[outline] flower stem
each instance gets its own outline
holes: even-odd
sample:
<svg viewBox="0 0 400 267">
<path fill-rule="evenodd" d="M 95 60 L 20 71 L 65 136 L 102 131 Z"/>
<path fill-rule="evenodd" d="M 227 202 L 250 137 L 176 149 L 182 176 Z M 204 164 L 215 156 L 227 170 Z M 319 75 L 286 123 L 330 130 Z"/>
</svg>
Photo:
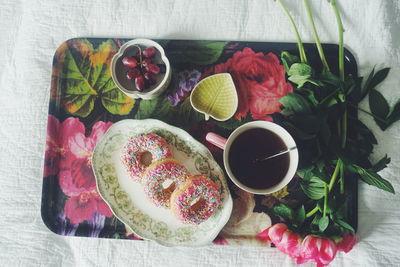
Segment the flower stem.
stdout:
<svg viewBox="0 0 400 267">
<path fill-rule="evenodd" d="M 329 193 L 331 191 L 334 185 L 340 169 L 340 167 L 342 163 L 341 159 L 338 159 L 334 172 L 330 180 L 330 182 L 328 186 Z"/>
<path fill-rule="evenodd" d="M 308 218 L 315 214 L 318 210 L 319 210 L 317 206 L 315 208 L 306 214 L 307 219 Z"/>
<path fill-rule="evenodd" d="M 325 183 L 324 188 L 324 202 L 323 213 L 323 217 L 327 216 L 326 215 L 327 204 L 328 194 L 328 187 Z"/>
<path fill-rule="evenodd" d="M 336 0 L 330 0 L 330 2 L 334 11 L 337 22 L 339 37 L 339 64 L 340 78 L 343 82 L 344 80 L 344 52 L 343 37 L 344 29 L 339 10 L 336 4 Z"/>
<path fill-rule="evenodd" d="M 340 193 L 343 194 L 344 194 L 344 164 L 341 164 L 340 169 L 340 178 L 339 183 L 340 181 Z"/>
<path fill-rule="evenodd" d="M 295 31 L 296 37 L 297 37 L 298 47 L 299 51 L 300 59 L 302 63 L 306 63 L 307 61 L 306 53 L 305 53 L 303 44 L 297 27 L 293 19 L 285 5 L 282 1 L 283 0 L 278 0 L 278 1 L 285 13 L 288 17 Z"/>
<path fill-rule="evenodd" d="M 341 147 L 344 148 L 345 148 L 347 139 L 347 108 L 346 108 L 342 116 L 341 123 L 342 123 L 341 132 Z"/>
<path fill-rule="evenodd" d="M 359 107 L 358 106 L 351 103 L 350 104 L 351 106 L 356 108 L 361 111 L 371 116 L 377 120 L 378 120 L 384 123 L 388 123 L 387 122 L 386 120 L 371 113 L 370 112 Z"/>
<path fill-rule="evenodd" d="M 328 186 L 324 189 L 325 195 L 325 197 L 326 199 L 329 193 L 332 189 L 336 181 L 340 169 L 343 164 L 343 162 L 339 159 L 338 158 L 335 169 L 330 179 L 330 182 Z M 315 214 L 318 210 L 319 210 L 317 206 L 315 208 L 306 214 L 307 219 L 308 218 Z M 326 200 L 324 198 L 324 208 L 326 214 L 326 206 L 325 202 Z"/>
<path fill-rule="evenodd" d="M 307 14 L 312 26 L 317 47 L 323 66 L 323 71 L 328 72 L 330 71 L 330 69 L 325 57 L 325 56 L 316 28 L 313 17 L 312 13 L 308 0 L 304 0 L 304 4 L 307 12 Z"/>
</svg>

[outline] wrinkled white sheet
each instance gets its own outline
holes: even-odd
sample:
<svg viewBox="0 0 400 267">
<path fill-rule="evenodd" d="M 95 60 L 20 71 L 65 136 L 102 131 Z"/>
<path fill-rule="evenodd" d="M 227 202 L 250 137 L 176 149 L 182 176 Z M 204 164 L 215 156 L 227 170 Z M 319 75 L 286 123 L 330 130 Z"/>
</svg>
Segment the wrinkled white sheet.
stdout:
<svg viewBox="0 0 400 267">
<path fill-rule="evenodd" d="M 221 246 L 213 246 L 202 248 L 165 248 L 151 242 L 69 237 L 58 236 L 49 231 L 42 222 L 40 213 L 43 155 L 49 95 L 50 75 L 53 53 L 59 44 L 72 37 L 123 37 L 279 41 L 294 41 L 294 34 L 288 22 L 276 2 L 269 0 L 144 0 L 138 1 L 96 0 L 66 0 L 62 1 L 44 0 L 0 0 L 0 229 L 0 266 L 117 266 L 121 265 L 140 266 L 291 266 L 295 262 L 275 249 Z M 395 99 L 400 97 L 400 83 L 398 74 L 400 70 L 400 4 L 395 0 L 388 1 L 339 0 L 346 30 L 345 43 L 355 55 L 359 64 L 361 74 L 365 75 L 376 63 L 378 67 L 392 66 L 391 74 L 380 89 L 393 106 Z M 359 191 L 359 243 L 348 255 L 339 254 L 331 266 L 399 266 L 400 199 L 398 195 L 392 195 L 362 184 Z M 381 174 L 393 183 L 396 191 L 400 194 L 400 122 L 383 133 L 368 116 L 361 114 L 362 120 L 372 128 L 379 141 L 371 160 L 376 160 L 386 153 L 392 157 L 392 163 Z M 336 42 L 337 32 L 333 14 L 326 0 L 312 0 L 321 37 L 324 42 Z M 296 22 L 301 23 L 300 31 L 305 41 L 312 41 L 304 10 L 301 6 L 302 1 L 291 1 L 290 9 L 294 12 Z M 367 101 L 361 107 L 369 109 Z"/>
</svg>

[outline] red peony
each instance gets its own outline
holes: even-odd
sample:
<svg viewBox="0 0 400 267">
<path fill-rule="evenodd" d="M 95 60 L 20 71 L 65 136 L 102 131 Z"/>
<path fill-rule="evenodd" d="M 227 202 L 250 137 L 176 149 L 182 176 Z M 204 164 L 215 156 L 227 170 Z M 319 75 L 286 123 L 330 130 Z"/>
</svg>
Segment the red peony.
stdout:
<svg viewBox="0 0 400 267">
<path fill-rule="evenodd" d="M 228 59 L 225 63 L 218 64 L 211 69 L 209 74 L 227 72 L 231 74 L 237 89 L 239 100 L 238 108 L 235 115 L 236 119 L 240 119 L 246 116 L 249 111 L 253 119 L 266 120 L 271 120 L 270 114 L 281 111 L 281 105 L 278 99 L 293 91 L 291 84 L 286 82 L 285 71 L 284 67 L 280 64 L 279 59 L 272 53 L 265 54 L 261 52 L 256 53 L 250 48 L 244 48 L 243 51 L 239 51 L 234 54 L 232 58 Z"/>
</svg>

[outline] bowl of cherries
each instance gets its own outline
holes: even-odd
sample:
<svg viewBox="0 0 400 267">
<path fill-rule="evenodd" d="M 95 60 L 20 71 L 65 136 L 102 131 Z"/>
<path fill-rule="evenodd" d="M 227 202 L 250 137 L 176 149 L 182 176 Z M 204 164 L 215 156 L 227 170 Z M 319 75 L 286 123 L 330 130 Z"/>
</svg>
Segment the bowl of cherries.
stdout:
<svg viewBox="0 0 400 267">
<path fill-rule="evenodd" d="M 171 78 L 171 69 L 169 61 L 166 56 L 163 48 L 157 43 L 148 39 L 134 39 L 122 45 L 118 53 L 113 56 L 111 63 L 111 75 L 113 80 L 121 91 L 130 97 L 134 98 L 151 99 L 161 94 L 169 85 Z"/>
</svg>

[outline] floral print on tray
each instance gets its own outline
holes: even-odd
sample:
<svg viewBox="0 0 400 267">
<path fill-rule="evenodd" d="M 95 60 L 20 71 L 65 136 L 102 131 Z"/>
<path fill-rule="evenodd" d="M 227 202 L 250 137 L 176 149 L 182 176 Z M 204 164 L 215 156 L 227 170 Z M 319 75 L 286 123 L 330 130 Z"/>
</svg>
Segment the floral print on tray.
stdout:
<svg viewBox="0 0 400 267">
<path fill-rule="evenodd" d="M 273 121 L 274 113 L 279 113 L 281 109 L 278 99 L 293 90 L 291 84 L 286 81 L 284 68 L 278 58 L 280 50 L 265 43 L 224 42 L 220 41 L 189 41 L 157 40 L 164 48 L 172 67 L 172 77 L 170 85 L 166 92 L 156 99 L 148 100 L 136 100 L 128 98 L 117 89 L 111 78 L 109 71 L 109 62 L 120 46 L 128 40 L 122 39 L 71 39 L 61 45 L 54 56 L 45 152 L 42 207 L 42 216 L 47 226 L 57 234 L 96 237 L 139 239 L 116 218 L 98 193 L 91 165 L 91 156 L 97 143 L 113 123 L 125 119 L 138 119 L 155 118 L 188 131 L 191 135 L 209 148 L 218 163 L 222 166 L 222 151 L 205 142 L 205 135 L 209 130 L 225 136 L 242 124 L 252 120 L 264 120 Z M 282 202 L 290 205 L 302 200 L 295 180 L 282 190 L 286 193 L 264 196 L 260 196 L 244 193 L 233 185 L 229 184 L 234 201 L 234 216 L 214 242 L 215 244 L 248 245 L 262 245 L 257 238 L 257 233 L 279 220 L 268 215 L 268 209 L 274 204 Z M 193 110 L 188 97 L 195 84 L 201 79 L 213 74 L 229 72 L 234 80 L 239 98 L 239 106 L 234 117 L 224 122 L 211 120 L 206 122 L 203 115 Z M 292 45 L 293 51 L 297 47 Z"/>
</svg>

